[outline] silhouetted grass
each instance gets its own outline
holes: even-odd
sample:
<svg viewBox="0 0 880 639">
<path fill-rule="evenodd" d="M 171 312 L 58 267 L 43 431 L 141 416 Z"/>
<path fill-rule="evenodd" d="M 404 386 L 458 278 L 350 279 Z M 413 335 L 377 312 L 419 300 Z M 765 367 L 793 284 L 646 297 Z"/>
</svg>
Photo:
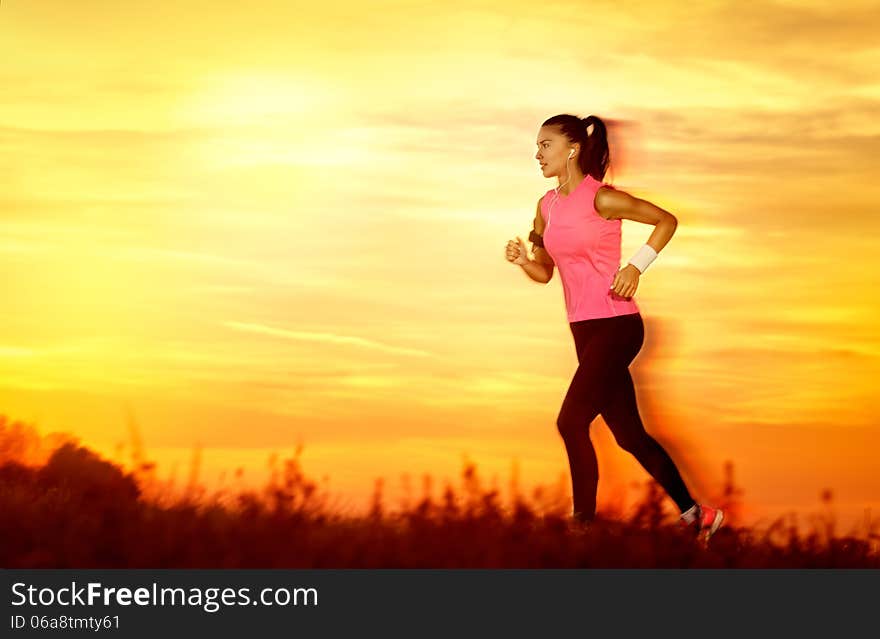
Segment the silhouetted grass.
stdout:
<svg viewBox="0 0 880 639">
<path fill-rule="evenodd" d="M 675 527 L 675 517 L 664 510 L 664 493 L 652 480 L 646 483 L 643 499 L 628 516 L 604 517 L 588 530 L 572 529 L 568 523 L 569 502 L 566 493 L 538 486 L 529 499 L 517 494 L 505 505 L 496 489 L 482 489 L 474 464 L 466 463 L 459 492 L 448 483 L 437 501 L 430 496 L 431 477 L 424 476 L 423 497 L 388 513 L 382 498 L 382 480 L 378 480 L 372 506 L 364 515 L 343 515 L 317 485 L 303 474 L 299 461 L 302 447 L 276 471 L 263 489 L 205 496 L 190 480 L 190 494 L 174 501 L 166 497 L 151 465 L 138 452 L 139 464 L 130 474 L 69 438 L 40 439 L 33 430 L 0 418 L 0 563 L 5 568 L 180 567 L 324 568 L 471 567 L 497 568 L 688 567 L 799 567 L 880 568 L 880 535 L 875 524 L 869 524 L 863 536 L 836 536 L 833 515 L 820 515 L 810 532 L 801 534 L 794 522 L 781 517 L 763 531 L 735 525 L 739 492 L 732 483 L 732 463 L 725 468 L 729 480 L 722 503 L 734 516 L 705 549 Z M 822 499 L 830 507 L 831 494 Z"/>
</svg>

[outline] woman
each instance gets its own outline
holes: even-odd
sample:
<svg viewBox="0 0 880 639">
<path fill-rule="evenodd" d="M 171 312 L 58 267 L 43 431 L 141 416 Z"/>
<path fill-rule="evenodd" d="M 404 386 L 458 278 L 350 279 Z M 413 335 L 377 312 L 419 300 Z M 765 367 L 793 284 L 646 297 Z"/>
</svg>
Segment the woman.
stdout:
<svg viewBox="0 0 880 639">
<path fill-rule="evenodd" d="M 579 363 L 556 421 L 568 454 L 572 481 L 574 522 L 589 522 L 595 518 L 598 477 L 597 458 L 587 430 L 600 413 L 620 446 L 630 452 L 671 497 L 681 511 L 680 525 L 694 529 L 706 542 L 724 520 L 722 510 L 695 503 L 668 453 L 646 432 L 639 415 L 632 379 L 628 367 L 643 345 L 644 325 L 634 297 L 641 275 L 675 233 L 677 218 L 651 203 L 602 183 L 609 161 L 606 124 L 594 115 L 582 119 L 565 113 L 547 119 L 539 131 L 536 156 L 545 177 L 557 177 L 558 185 L 539 199 L 533 229 L 530 234 L 535 260 L 529 259 L 527 248 L 520 238 L 508 242 L 506 256 L 509 262 L 520 265 L 531 279 L 547 284 L 552 277 L 555 265 L 559 268 L 569 324 L 573 335 Z M 656 226 L 644 246 L 619 270 L 621 247 L 621 223 L 624 218 Z"/>
</svg>

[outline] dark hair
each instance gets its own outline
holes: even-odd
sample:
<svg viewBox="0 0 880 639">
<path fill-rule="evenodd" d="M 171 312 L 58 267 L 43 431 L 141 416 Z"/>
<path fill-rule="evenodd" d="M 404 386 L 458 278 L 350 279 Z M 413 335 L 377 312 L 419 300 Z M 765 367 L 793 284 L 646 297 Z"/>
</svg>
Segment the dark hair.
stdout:
<svg viewBox="0 0 880 639">
<path fill-rule="evenodd" d="M 607 128 L 605 122 L 597 116 L 591 115 L 582 119 L 574 115 L 566 114 L 559 114 L 552 117 L 543 122 L 542 126 L 558 126 L 562 134 L 568 137 L 570 141 L 580 143 L 581 151 L 578 157 L 579 169 L 586 175 L 590 175 L 598 181 L 602 181 L 609 166 L 610 158 L 607 135 Z M 594 125 L 592 132 L 589 136 L 587 130 L 590 124 Z"/>
</svg>

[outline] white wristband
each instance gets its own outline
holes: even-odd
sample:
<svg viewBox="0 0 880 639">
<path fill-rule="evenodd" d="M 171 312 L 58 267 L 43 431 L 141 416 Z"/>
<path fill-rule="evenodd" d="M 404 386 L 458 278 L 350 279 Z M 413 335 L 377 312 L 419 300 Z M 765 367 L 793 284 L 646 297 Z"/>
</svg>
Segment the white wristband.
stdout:
<svg viewBox="0 0 880 639">
<path fill-rule="evenodd" d="M 644 244 L 630 259 L 628 263 L 634 265 L 642 274 L 646 269 L 654 260 L 658 254 L 650 245 Z"/>
</svg>

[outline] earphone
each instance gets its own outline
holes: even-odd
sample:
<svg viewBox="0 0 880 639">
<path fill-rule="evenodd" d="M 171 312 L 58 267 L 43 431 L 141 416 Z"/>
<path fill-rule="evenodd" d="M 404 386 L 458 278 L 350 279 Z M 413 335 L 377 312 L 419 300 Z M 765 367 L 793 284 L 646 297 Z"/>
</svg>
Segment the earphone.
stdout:
<svg viewBox="0 0 880 639">
<path fill-rule="evenodd" d="M 559 186 L 555 188 L 555 197 L 548 210 L 548 217 L 546 227 L 544 233 L 549 228 L 550 224 L 550 215 L 552 211 L 553 205 L 555 205 L 559 198 L 558 191 L 563 186 L 568 182 L 568 177 L 566 182 Z M 568 157 L 568 159 L 572 159 L 575 153 L 575 149 L 572 148 Z M 569 179 L 570 177 L 570 171 L 569 173 Z"/>
<path fill-rule="evenodd" d="M 555 193 L 555 197 L 553 201 L 550 205 L 548 211 L 547 219 L 547 223 L 544 232 L 545 234 L 548 228 L 549 229 L 551 219 L 550 216 L 553 207 L 559 199 L 558 190 L 568 182 L 568 177 L 566 182 L 559 186 L 554 189 Z M 572 159 L 574 155 L 576 150 L 572 148 L 569 154 L 568 159 Z M 569 179 L 570 177 L 570 171 L 569 173 Z"/>
</svg>

